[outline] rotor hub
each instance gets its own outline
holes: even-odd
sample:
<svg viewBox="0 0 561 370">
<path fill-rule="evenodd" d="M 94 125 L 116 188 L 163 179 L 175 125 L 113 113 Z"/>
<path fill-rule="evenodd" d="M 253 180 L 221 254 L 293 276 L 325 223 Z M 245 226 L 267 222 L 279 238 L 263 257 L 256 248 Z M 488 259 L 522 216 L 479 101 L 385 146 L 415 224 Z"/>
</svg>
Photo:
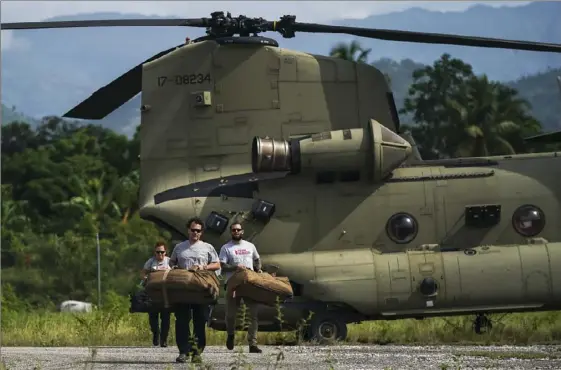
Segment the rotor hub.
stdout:
<svg viewBox="0 0 561 370">
<path fill-rule="evenodd" d="M 292 27 L 295 23 L 296 16 L 286 15 L 281 17 L 280 21 L 270 22 L 260 17 L 250 18 L 243 15 L 234 18 L 229 11 L 225 14 L 221 11 L 211 13 L 211 18 L 203 18 L 203 23 L 206 27 L 206 33 L 209 38 L 217 38 L 230 37 L 236 35 L 243 37 L 252 36 L 257 36 L 260 32 L 277 31 L 285 38 L 291 38 L 296 35 Z"/>
</svg>

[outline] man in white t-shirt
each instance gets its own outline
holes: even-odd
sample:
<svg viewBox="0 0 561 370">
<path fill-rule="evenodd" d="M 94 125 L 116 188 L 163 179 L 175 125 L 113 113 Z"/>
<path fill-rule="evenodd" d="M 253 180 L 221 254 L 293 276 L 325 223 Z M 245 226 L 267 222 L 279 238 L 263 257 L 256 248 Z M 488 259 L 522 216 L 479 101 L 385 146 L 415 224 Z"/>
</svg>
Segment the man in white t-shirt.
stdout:
<svg viewBox="0 0 561 370">
<path fill-rule="evenodd" d="M 254 244 L 243 239 L 243 229 L 241 223 L 235 222 L 230 226 L 231 234 L 231 240 L 223 246 L 220 251 L 219 258 L 222 270 L 225 274 L 226 285 L 225 289 L 227 289 L 228 280 L 236 270 L 251 269 L 257 272 L 261 272 L 261 264 L 259 254 Z M 240 305 L 240 298 L 226 296 L 226 313 L 225 318 L 227 330 L 227 341 L 226 345 L 229 350 L 234 349 L 235 323 L 238 309 Z M 257 342 L 256 338 L 258 329 L 258 303 L 244 299 L 244 302 L 249 312 L 250 322 L 248 329 L 248 341 L 250 353 L 260 353 L 263 351 L 257 347 Z"/>
<path fill-rule="evenodd" d="M 167 347 L 167 341 L 170 325 L 170 310 L 164 310 L 160 311 L 149 312 L 149 321 L 153 337 L 153 345 L 156 346 Z M 142 273 L 143 282 L 145 281 L 149 273 L 154 271 L 171 269 L 169 263 L 170 258 L 166 256 L 166 248 L 164 243 L 160 242 L 155 244 L 154 252 L 154 256 L 147 260 L 143 268 Z M 159 328 L 158 317 L 161 321 L 161 325 Z"/>
</svg>

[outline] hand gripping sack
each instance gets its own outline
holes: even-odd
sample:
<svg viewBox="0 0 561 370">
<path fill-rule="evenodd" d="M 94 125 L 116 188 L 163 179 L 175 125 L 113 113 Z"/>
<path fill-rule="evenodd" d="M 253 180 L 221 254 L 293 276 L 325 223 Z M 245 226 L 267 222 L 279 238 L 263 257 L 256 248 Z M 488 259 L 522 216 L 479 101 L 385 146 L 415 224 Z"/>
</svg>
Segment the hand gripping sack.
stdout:
<svg viewBox="0 0 561 370">
<path fill-rule="evenodd" d="M 215 272 L 204 270 L 195 271 L 182 269 L 175 269 L 171 270 L 163 270 L 152 272 L 148 275 L 148 279 L 146 285 L 146 291 L 151 300 L 155 303 L 163 303 L 164 307 L 168 308 L 173 305 L 178 304 L 214 304 L 218 300 L 219 290 L 219 282 Z"/>
<path fill-rule="evenodd" d="M 293 296 L 293 291 L 290 283 L 288 277 L 279 277 L 273 276 L 267 273 L 259 273 L 246 269 L 247 270 L 238 271 L 232 275 L 228 281 L 227 288 L 227 292 L 228 296 L 246 298 L 259 303 L 270 306 L 275 306 L 277 302 L 281 302 Z"/>
</svg>

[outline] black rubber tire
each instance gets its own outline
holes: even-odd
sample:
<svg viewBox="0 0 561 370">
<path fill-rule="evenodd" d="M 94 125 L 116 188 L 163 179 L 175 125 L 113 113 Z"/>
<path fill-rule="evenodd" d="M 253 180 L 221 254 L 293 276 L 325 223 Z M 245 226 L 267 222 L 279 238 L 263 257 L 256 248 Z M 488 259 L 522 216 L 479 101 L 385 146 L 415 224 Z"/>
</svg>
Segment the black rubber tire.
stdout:
<svg viewBox="0 0 561 370">
<path fill-rule="evenodd" d="M 308 331 L 308 336 L 309 340 L 316 341 L 320 343 L 326 343 L 336 341 L 342 341 L 346 340 L 348 332 L 346 323 L 331 315 L 323 315 L 315 316 L 315 314 L 310 323 Z"/>
</svg>

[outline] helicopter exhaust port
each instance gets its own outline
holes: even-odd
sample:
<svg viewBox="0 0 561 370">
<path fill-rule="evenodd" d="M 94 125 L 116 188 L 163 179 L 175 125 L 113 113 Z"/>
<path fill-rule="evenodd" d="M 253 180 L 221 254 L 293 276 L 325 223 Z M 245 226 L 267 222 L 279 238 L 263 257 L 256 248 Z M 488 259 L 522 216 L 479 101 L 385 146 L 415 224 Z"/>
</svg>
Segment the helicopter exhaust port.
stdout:
<svg viewBox="0 0 561 370">
<path fill-rule="evenodd" d="M 252 168 L 254 173 L 265 172 L 289 172 L 293 174 L 311 171 L 343 171 L 368 169 L 374 181 L 382 180 L 403 163 L 412 153 L 411 145 L 404 139 L 394 132 L 372 119 L 366 129 L 359 128 L 330 131 L 314 134 L 309 137 L 288 140 L 278 140 L 270 138 L 254 137 L 252 144 Z"/>
</svg>

